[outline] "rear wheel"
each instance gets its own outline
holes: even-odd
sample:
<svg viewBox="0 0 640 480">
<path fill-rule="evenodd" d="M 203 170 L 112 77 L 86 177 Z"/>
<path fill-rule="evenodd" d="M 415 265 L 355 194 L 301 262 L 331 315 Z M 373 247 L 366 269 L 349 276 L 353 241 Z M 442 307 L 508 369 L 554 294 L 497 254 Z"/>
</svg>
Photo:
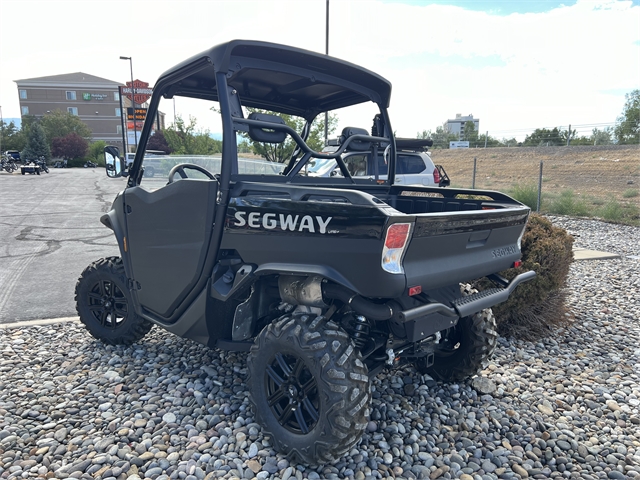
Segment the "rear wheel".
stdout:
<svg viewBox="0 0 640 480">
<path fill-rule="evenodd" d="M 322 317 L 309 314 L 294 314 L 284 316 L 266 327 L 257 337 L 248 358 L 250 395 L 256 415 L 265 432 L 272 437 L 276 449 L 285 454 L 309 464 L 316 464 L 334 461 L 357 444 L 367 423 L 370 390 L 367 367 L 347 334 L 336 324 Z"/>
<path fill-rule="evenodd" d="M 435 351 L 433 365 L 427 366 L 426 359 L 418 359 L 415 364 L 418 371 L 444 381 L 461 381 L 476 374 L 492 356 L 497 344 L 497 328 L 496 321 L 491 309 L 486 309 L 473 315 L 461 318 L 456 325 L 447 331 L 440 342 L 440 348 Z M 477 292 L 466 284 L 461 286 L 461 292 L 465 297 Z"/>
<path fill-rule="evenodd" d="M 123 264 L 120 257 L 108 257 L 95 262 L 85 269 L 78 280 L 75 291 L 76 308 L 81 320 L 91 335 L 107 344 L 116 345 L 130 345 L 145 336 L 152 327 L 152 323 L 145 320 L 134 312 L 128 288 Z"/>
</svg>

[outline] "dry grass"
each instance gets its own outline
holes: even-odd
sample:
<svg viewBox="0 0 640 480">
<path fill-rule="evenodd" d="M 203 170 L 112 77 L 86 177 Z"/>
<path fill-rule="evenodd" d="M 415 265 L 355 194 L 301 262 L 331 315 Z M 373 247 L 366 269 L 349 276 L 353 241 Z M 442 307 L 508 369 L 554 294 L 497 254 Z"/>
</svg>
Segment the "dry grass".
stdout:
<svg viewBox="0 0 640 480">
<path fill-rule="evenodd" d="M 504 191 L 509 191 L 520 185 L 533 185 L 537 187 L 541 162 L 543 162 L 543 195 L 550 197 L 560 196 L 564 191 L 572 191 L 577 198 L 585 198 L 586 204 L 615 201 L 640 208 L 640 196 L 632 195 L 629 192 L 640 188 L 640 145 L 626 146 L 527 147 L 505 148 L 438 150 L 431 151 L 432 158 L 436 164 L 442 164 L 451 179 L 452 186 L 470 188 L 472 184 L 474 156 L 476 160 L 476 188 Z"/>
</svg>

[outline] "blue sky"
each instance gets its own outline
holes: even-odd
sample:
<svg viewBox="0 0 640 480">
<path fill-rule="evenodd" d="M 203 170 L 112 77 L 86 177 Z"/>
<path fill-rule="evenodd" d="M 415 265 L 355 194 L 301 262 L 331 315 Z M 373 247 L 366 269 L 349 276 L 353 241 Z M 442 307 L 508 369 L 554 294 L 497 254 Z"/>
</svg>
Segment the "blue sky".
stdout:
<svg viewBox="0 0 640 480">
<path fill-rule="evenodd" d="M 498 138 L 521 138 L 534 129 L 581 125 L 579 134 L 589 135 L 593 126 L 612 126 L 624 108 L 625 94 L 640 88 L 640 0 L 497 1 L 441 0 L 330 0 L 330 54 L 371 69 L 390 80 L 394 86 L 390 110 L 394 128 L 400 136 L 409 137 L 423 130 L 432 130 L 458 113 L 480 118 L 480 130 Z M 192 55 L 233 38 L 255 39 L 287 44 L 325 53 L 325 0 L 158 0 L 152 5 L 146 0 L 0 0 L 0 17 L 3 21 L 0 49 L 0 104 L 4 118 L 21 116 L 15 80 L 80 71 L 123 83 L 129 79 L 129 67 L 118 56 L 132 56 L 136 77 L 152 85 L 162 72 Z M 114 10 L 123 13 L 117 20 L 108 20 Z M 28 28 L 20 20 L 29 11 Z M 210 125 L 211 132 L 219 131 L 219 125 Z"/>
<path fill-rule="evenodd" d="M 523 14 L 530 13 L 541 13 L 565 6 L 572 6 L 576 4 L 577 0 L 569 0 L 562 2 L 554 0 L 537 0 L 533 1 L 525 0 L 422 0 L 384 0 L 384 3 L 397 4 L 405 4 L 414 6 L 441 5 L 457 6 L 467 10 L 489 13 L 493 15 L 509 15 L 515 13 Z M 640 0 L 633 0 L 631 3 L 636 6 L 640 4 Z"/>
</svg>

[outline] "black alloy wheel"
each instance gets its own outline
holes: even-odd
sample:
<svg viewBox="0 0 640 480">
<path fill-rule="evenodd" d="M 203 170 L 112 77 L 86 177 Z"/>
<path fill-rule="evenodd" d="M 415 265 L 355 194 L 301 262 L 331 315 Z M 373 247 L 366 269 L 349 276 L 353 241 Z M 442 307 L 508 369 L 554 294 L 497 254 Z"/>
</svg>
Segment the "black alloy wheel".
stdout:
<svg viewBox="0 0 640 480">
<path fill-rule="evenodd" d="M 336 461 L 359 442 L 366 427 L 371 395 L 367 368 L 360 353 L 347 333 L 337 324 L 321 316 L 305 313 L 293 313 L 282 317 L 264 328 L 257 336 L 248 357 L 248 387 L 257 421 L 262 425 L 263 433 L 271 437 L 275 449 L 293 459 L 313 465 Z"/>
<path fill-rule="evenodd" d="M 103 327 L 107 328 L 116 329 L 123 323 L 127 316 L 128 312 L 128 304 L 126 296 L 116 283 L 109 279 L 98 279 L 88 293 L 88 307 L 94 317 Z"/>
<path fill-rule="evenodd" d="M 141 339 L 149 332 L 153 324 L 135 313 L 127 283 L 126 276 L 121 258 L 117 257 L 108 257 L 94 262 L 84 270 L 77 282 L 75 291 L 76 309 L 82 322 L 91 335 L 105 343 L 113 345 L 129 345 Z"/>
<path fill-rule="evenodd" d="M 296 434 L 307 434 L 315 427 L 319 418 L 319 395 L 316 381 L 303 360 L 295 355 L 289 354 L 276 353 L 275 357 L 266 369 L 266 376 L 267 400 L 274 415 L 282 427 Z"/>
</svg>

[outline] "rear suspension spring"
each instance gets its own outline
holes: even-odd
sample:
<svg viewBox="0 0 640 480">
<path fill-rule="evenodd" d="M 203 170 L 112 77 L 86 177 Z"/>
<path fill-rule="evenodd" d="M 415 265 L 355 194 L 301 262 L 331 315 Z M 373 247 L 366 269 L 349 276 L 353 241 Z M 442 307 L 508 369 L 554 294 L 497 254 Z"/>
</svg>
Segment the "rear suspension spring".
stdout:
<svg viewBox="0 0 640 480">
<path fill-rule="evenodd" d="M 366 346 L 370 336 L 370 326 L 367 320 L 364 316 L 360 315 L 356 315 L 353 336 L 354 343 L 359 350 L 363 350 L 365 346 Z"/>
</svg>

